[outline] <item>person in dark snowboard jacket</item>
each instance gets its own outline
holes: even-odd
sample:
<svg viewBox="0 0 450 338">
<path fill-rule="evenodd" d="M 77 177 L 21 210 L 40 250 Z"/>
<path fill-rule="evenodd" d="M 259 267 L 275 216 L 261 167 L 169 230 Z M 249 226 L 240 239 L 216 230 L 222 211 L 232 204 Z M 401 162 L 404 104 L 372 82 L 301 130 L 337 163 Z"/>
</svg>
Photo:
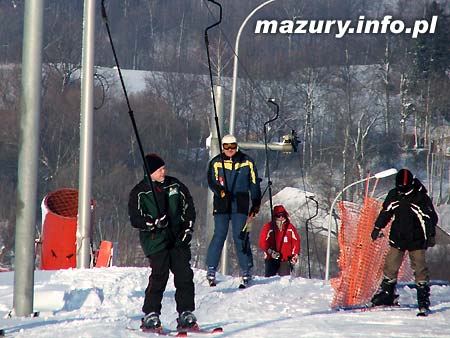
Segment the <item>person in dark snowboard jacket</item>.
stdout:
<svg viewBox="0 0 450 338">
<path fill-rule="evenodd" d="M 417 288 L 417 299 L 419 308 L 428 310 L 430 304 L 429 297 L 430 293 L 429 280 L 429 272 L 425 258 L 426 249 L 435 245 L 435 230 L 438 220 L 438 216 L 424 186 L 408 169 L 401 169 L 396 176 L 396 187 L 389 192 L 383 203 L 382 209 L 375 223 L 371 236 L 374 242 L 379 236 L 380 230 L 387 226 L 392 219 L 389 237 L 390 248 L 388 252 L 383 270 L 384 275 L 379 292 L 373 296 L 372 301 L 373 305 L 393 305 L 396 301 L 395 289 L 398 273 L 406 250 L 408 251 L 412 267 L 414 271 Z"/>
<path fill-rule="evenodd" d="M 193 274 L 190 264 L 191 255 L 190 246 L 194 223 L 196 216 L 193 200 L 187 187 L 175 177 L 166 176 L 165 162 L 156 154 L 149 154 L 145 156 L 155 191 L 153 191 L 146 173 L 143 179 L 130 192 L 128 207 L 131 225 L 139 230 L 140 242 L 144 252 L 150 263 L 151 271 L 142 309 L 145 315 L 142 321 L 142 329 L 162 330 L 160 321 L 161 305 L 164 291 L 171 271 L 174 276 L 176 306 L 179 314 L 178 327 L 192 327 L 197 325 L 195 315 L 191 312 L 195 310 Z M 155 204 L 155 195 L 158 200 Z"/>
</svg>

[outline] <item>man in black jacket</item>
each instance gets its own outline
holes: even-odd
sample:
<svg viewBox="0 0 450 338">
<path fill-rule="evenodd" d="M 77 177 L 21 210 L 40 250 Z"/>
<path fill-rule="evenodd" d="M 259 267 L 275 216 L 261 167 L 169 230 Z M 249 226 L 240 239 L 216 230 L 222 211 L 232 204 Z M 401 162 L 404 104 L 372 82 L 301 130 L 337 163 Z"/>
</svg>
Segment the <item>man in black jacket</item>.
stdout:
<svg viewBox="0 0 450 338">
<path fill-rule="evenodd" d="M 390 190 L 384 202 L 383 207 L 376 221 L 371 236 L 374 241 L 378 238 L 380 231 L 393 219 L 389 235 L 390 249 L 387 255 L 383 271 L 384 277 L 381 283 L 381 290 L 373 296 L 372 301 L 373 305 L 393 305 L 396 301 L 395 290 L 398 272 L 402 262 L 405 251 L 408 251 L 414 273 L 417 286 L 417 298 L 419 309 L 427 311 L 430 305 L 429 297 L 430 293 L 429 280 L 429 273 L 425 258 L 426 249 L 435 245 L 435 228 L 439 219 L 425 188 L 418 179 L 414 177 L 408 169 L 401 169 L 396 176 L 396 188 Z"/>
<path fill-rule="evenodd" d="M 187 187 L 175 177 L 166 176 L 165 162 L 156 154 L 149 154 L 144 157 L 151 176 L 150 178 L 145 174 L 143 179 L 134 187 L 130 193 L 128 208 L 131 225 L 139 230 L 140 243 L 152 269 L 145 295 L 142 310 L 145 316 L 142 320 L 142 329 L 157 332 L 162 332 L 160 317 L 162 300 L 169 276 L 169 271 L 173 272 L 176 291 L 175 296 L 177 311 L 179 313 L 178 326 L 184 328 L 197 326 L 195 315 L 191 312 L 195 310 L 193 274 L 190 264 L 191 254 L 190 245 L 196 214 L 192 197 Z"/>
</svg>

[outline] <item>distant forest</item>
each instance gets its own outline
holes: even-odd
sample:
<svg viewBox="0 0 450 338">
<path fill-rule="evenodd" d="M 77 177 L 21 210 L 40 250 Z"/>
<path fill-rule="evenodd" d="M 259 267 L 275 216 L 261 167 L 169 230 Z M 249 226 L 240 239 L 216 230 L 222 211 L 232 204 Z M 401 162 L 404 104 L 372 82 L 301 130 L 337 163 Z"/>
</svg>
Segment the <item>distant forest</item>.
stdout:
<svg viewBox="0 0 450 338">
<path fill-rule="evenodd" d="M 435 1 L 299 0 L 278 0 L 264 7 L 253 16 L 242 33 L 239 48 L 239 92 L 237 106 L 236 135 L 241 141 L 263 142 L 263 124 L 274 114 L 266 102 L 267 96 L 276 97 L 280 104 L 280 118 L 269 130 L 269 140 L 275 141 L 295 129 L 300 142 L 298 156 L 271 153 L 271 167 L 278 182 L 300 186 L 306 181 L 307 188 L 321 196 L 321 208 L 327 210 L 339 190 L 370 172 L 404 165 L 420 172 L 437 204 L 449 203 L 450 109 L 450 4 L 448 0 Z M 204 29 L 218 19 L 218 8 L 206 0 L 104 0 L 115 46 L 122 69 L 149 70 L 145 91 L 131 94 L 131 103 L 146 150 L 159 153 L 167 161 L 169 174 L 179 177 L 191 189 L 197 206 L 198 218 L 194 249 L 194 264 L 202 268 L 205 248 L 206 184 L 205 174 L 208 157 L 205 141 L 214 127 L 209 119 L 212 109 Z M 83 1 L 45 0 L 43 57 L 44 65 L 39 181 L 39 199 L 55 189 L 78 188 L 80 91 L 79 75 L 82 47 Z M 128 116 L 128 109 L 121 91 L 113 90 L 112 78 L 99 73 L 96 79 L 96 96 L 93 195 L 97 203 L 95 214 L 94 242 L 105 239 L 120 243 L 119 265 L 136 265 L 147 264 L 141 254 L 135 230 L 130 226 L 126 209 L 129 190 L 143 176 L 142 163 Z M 11 265 L 14 240 L 20 100 L 20 72 L 24 10 L 24 1 L 4 1 L 0 2 L 0 168 L 0 246 L 4 246 L 0 258 L 0 264 Z M 333 34 L 253 34 L 256 19 L 357 19 L 362 16 L 381 19 L 385 14 L 412 25 L 414 20 L 439 16 L 435 34 L 420 35 L 416 40 L 405 34 L 349 34 L 338 40 Z M 214 83 L 225 87 L 225 133 L 228 129 L 228 118 L 235 39 L 240 26 L 249 13 L 265 1 L 245 0 L 222 0 L 223 16 L 221 24 L 209 31 L 209 39 Z M 115 64 L 100 9 L 101 2 L 97 1 L 95 62 L 97 66 L 113 68 Z M 256 160 L 263 177 L 265 158 L 263 152 L 249 151 Z M 344 199 L 358 201 L 363 193 L 359 187 L 345 194 Z"/>
</svg>

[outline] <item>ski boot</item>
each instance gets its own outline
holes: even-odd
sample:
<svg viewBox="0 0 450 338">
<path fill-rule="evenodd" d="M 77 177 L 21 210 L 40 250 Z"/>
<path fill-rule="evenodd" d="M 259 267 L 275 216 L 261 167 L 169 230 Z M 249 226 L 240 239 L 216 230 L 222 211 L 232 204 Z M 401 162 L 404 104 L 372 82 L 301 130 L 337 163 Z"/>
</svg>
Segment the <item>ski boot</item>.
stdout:
<svg viewBox="0 0 450 338">
<path fill-rule="evenodd" d="M 215 267 L 208 267 L 207 275 L 206 277 L 208 282 L 210 286 L 216 286 L 216 282 L 215 275 L 216 271 Z"/>
<path fill-rule="evenodd" d="M 180 331 L 188 331 L 198 329 L 197 319 L 196 318 L 194 314 L 190 311 L 183 311 L 179 316 L 177 320 L 177 330 Z"/>
<path fill-rule="evenodd" d="M 242 278 L 241 284 L 238 287 L 242 289 L 247 287 L 251 280 L 251 276 L 249 272 L 244 272 Z"/>
<path fill-rule="evenodd" d="M 152 313 L 147 314 L 142 318 L 141 323 L 141 327 L 140 327 L 143 331 L 150 332 L 157 332 L 157 333 L 162 331 L 162 327 L 161 322 L 159 318 L 159 314 L 155 312 L 150 312 Z"/>
<path fill-rule="evenodd" d="M 395 294 L 396 283 L 396 279 L 389 279 L 388 277 L 384 277 L 381 283 L 381 290 L 372 297 L 371 302 L 372 306 L 380 306 L 385 305 L 387 306 L 398 305 L 398 297 L 400 296 Z"/>
<path fill-rule="evenodd" d="M 422 313 L 426 315 L 429 312 L 430 302 L 429 298 L 430 294 L 430 288 L 427 281 L 423 282 L 418 282 L 417 285 L 417 298 L 419 313 Z"/>
</svg>

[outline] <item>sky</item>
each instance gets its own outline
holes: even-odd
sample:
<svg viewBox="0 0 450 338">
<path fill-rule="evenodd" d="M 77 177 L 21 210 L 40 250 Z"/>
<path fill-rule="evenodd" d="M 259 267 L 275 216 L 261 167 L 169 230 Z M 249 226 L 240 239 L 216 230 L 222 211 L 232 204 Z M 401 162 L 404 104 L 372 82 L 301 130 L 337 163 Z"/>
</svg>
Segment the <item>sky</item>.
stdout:
<svg viewBox="0 0 450 338">
<path fill-rule="evenodd" d="M 214 334 L 214 337 L 262 337 L 266 338 L 309 337 L 450 337 L 450 286 L 431 286 L 431 313 L 427 318 L 417 317 L 415 308 L 379 309 L 367 311 L 340 311 L 331 309 L 330 304 L 334 294 L 328 281 L 320 280 L 277 276 L 268 278 L 255 276 L 250 287 L 243 289 L 238 288 L 239 278 L 219 274 L 217 287 L 209 287 L 206 282 L 204 270 L 194 269 L 194 279 L 196 290 L 196 316 L 201 327 L 210 328 L 220 325 L 224 330 L 222 334 Z M 16 317 L 6 318 L 12 309 L 13 295 L 13 272 L 0 272 L 0 328 L 5 329 L 7 337 L 48 337 L 59 338 L 82 337 L 147 337 L 155 335 L 136 330 L 142 317 L 141 308 L 150 268 L 123 267 L 76 269 L 35 272 L 34 311 L 39 311 L 39 316 L 32 318 Z M 175 308 L 173 278 L 171 274 L 163 300 L 161 319 L 165 329 L 175 330 L 177 314 Z M 398 289 L 402 305 L 415 305 L 416 290 L 405 286 Z"/>
</svg>

